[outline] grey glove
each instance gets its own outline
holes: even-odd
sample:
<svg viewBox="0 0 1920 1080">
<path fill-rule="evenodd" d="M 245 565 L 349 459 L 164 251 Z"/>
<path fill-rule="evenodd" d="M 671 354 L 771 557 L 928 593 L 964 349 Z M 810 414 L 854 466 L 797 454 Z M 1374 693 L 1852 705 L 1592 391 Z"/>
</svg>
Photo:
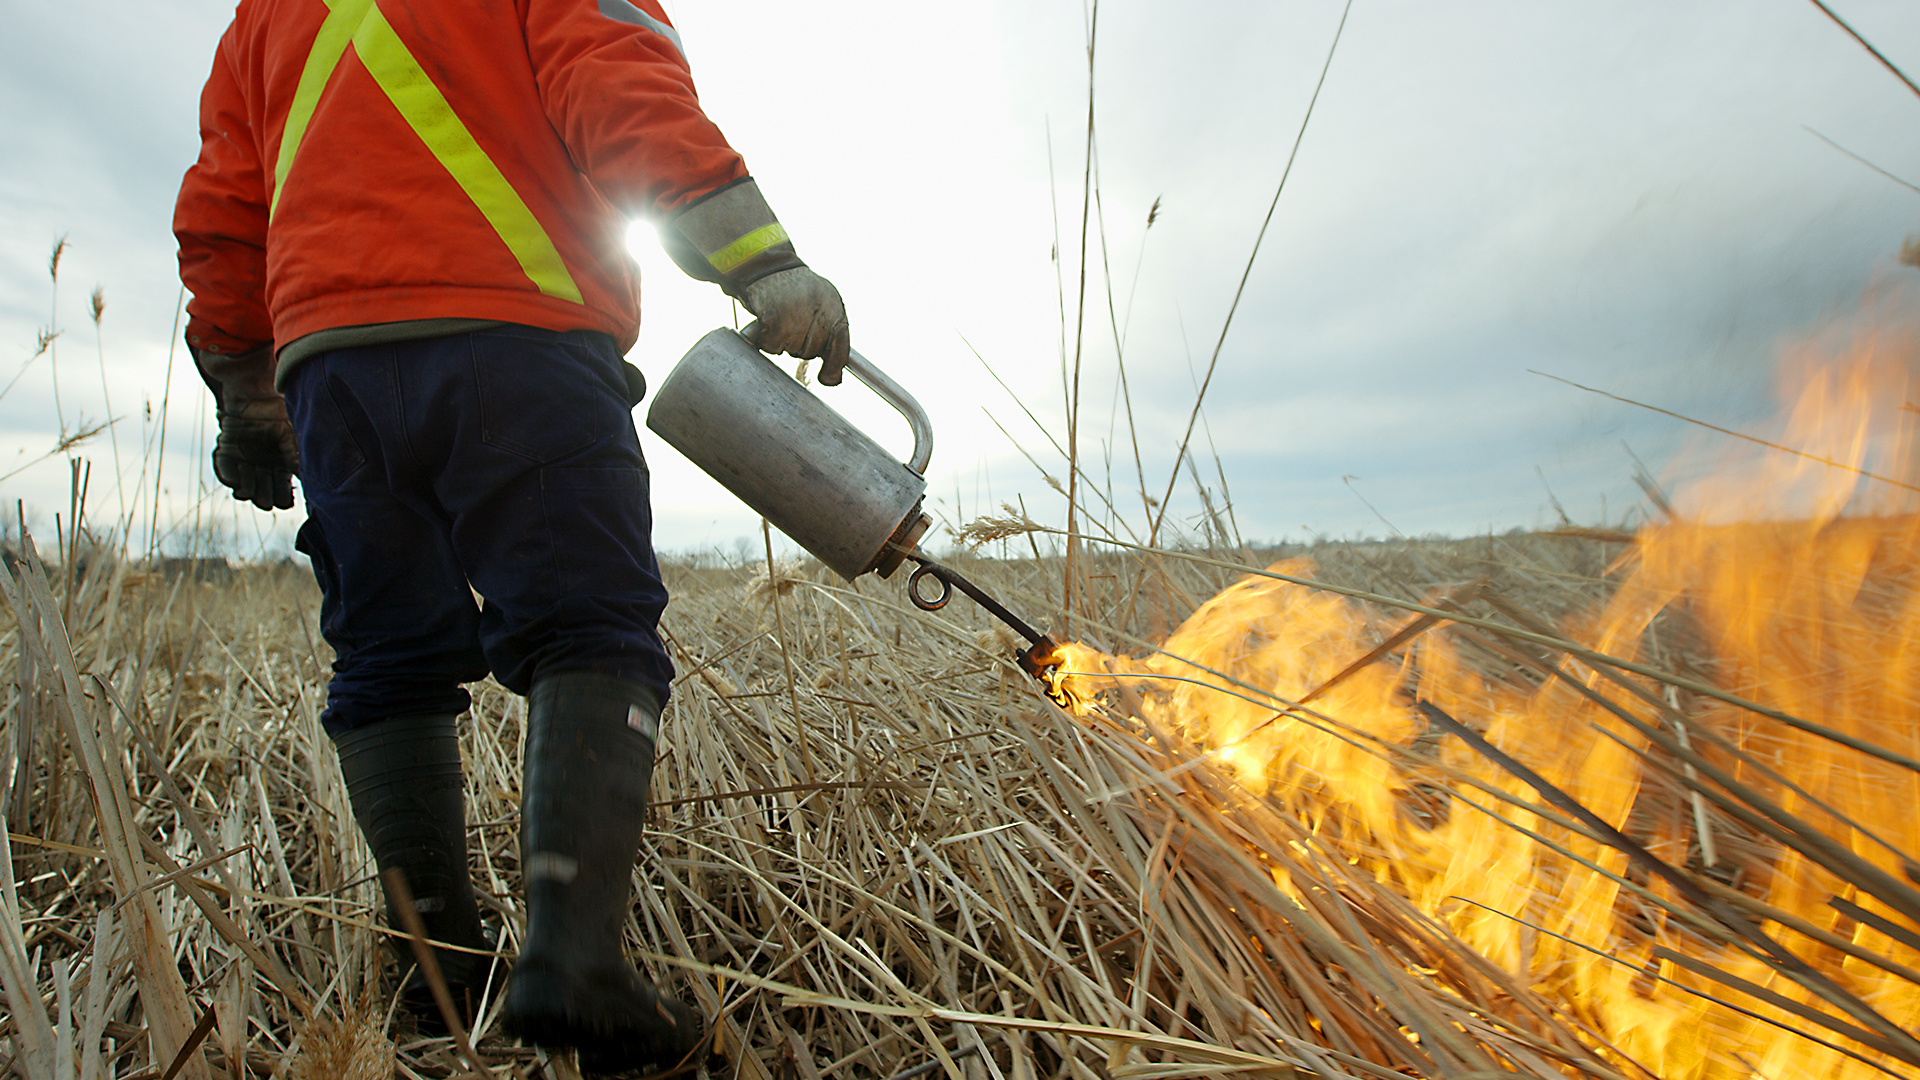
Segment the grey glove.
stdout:
<svg viewBox="0 0 1920 1080">
<path fill-rule="evenodd" d="M 298 450 L 283 397 L 273 388 L 274 361 L 271 346 L 231 355 L 203 351 L 189 347 L 200 374 L 216 398 L 219 432 L 212 458 L 216 478 L 240 500 L 249 501 L 261 510 L 290 509 L 293 505 L 291 479 L 299 469 Z"/>
<path fill-rule="evenodd" d="M 818 381 L 827 386 L 839 385 L 850 348 L 849 323 L 840 294 L 832 283 L 803 266 L 766 277 L 746 287 L 742 302 L 758 318 L 742 335 L 765 353 L 784 352 L 797 358 L 823 358 Z"/>
<path fill-rule="evenodd" d="M 801 359 L 823 358 L 820 382 L 838 386 L 849 349 L 848 321 L 840 294 L 830 282 L 813 272 L 797 257 L 793 245 L 752 179 L 748 176 L 713 191 L 677 214 L 662 234 L 668 252 L 690 276 L 717 282 L 759 319 L 744 332 L 748 340 L 767 353 L 784 352 Z"/>
</svg>

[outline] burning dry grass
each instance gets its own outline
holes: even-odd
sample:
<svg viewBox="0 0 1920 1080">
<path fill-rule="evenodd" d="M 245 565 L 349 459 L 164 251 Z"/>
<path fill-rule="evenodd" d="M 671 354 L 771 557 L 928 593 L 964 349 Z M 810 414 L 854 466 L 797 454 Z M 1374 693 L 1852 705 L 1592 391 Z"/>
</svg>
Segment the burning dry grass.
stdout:
<svg viewBox="0 0 1920 1080">
<path fill-rule="evenodd" d="M 1668 526 L 1648 532 L 1612 569 L 1619 582 L 1572 625 L 1578 645 L 1532 612 L 1511 571 L 1433 592 L 1392 621 L 1310 588 L 1305 561 L 1280 563 L 1213 598 L 1151 657 L 1133 661 L 1073 649 L 1089 713 L 1137 717 L 1148 729 L 1204 746 L 1252 794 L 1224 800 L 1227 818 L 1261 817 L 1258 835 L 1292 824 L 1295 853 L 1266 862 L 1285 893 L 1305 906 L 1325 879 L 1315 864 L 1352 867 L 1336 890 L 1356 908 L 1393 893 L 1439 929 L 1432 955 L 1398 954 L 1489 1014 L 1513 1019 L 1495 998 L 1449 982 L 1449 960 L 1485 956 L 1540 1004 L 1586 1034 L 1614 1066 L 1666 1076 L 1866 1076 L 1898 1062 L 1913 1066 L 1916 1005 L 1909 855 L 1920 843 L 1909 813 L 1916 698 L 1902 659 L 1920 614 L 1919 520 L 1910 516 L 1795 525 Z"/>
</svg>

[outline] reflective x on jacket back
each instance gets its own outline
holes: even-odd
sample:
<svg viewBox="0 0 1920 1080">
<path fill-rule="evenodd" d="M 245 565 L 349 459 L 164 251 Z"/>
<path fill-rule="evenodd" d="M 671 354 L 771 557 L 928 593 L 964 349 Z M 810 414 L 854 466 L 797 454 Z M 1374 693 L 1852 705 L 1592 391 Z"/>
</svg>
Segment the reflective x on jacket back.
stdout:
<svg viewBox="0 0 1920 1080">
<path fill-rule="evenodd" d="M 602 330 L 628 349 L 637 335 L 639 296 L 623 233 L 627 216 L 668 213 L 746 174 L 746 166 L 700 109 L 678 38 L 655 0 L 242 0 L 217 53 L 201 102 L 202 153 L 184 179 L 174 217 L 184 283 L 192 294 L 188 340 L 200 349 L 232 354 L 335 327 L 435 318 L 498 319 L 557 330 Z"/>
</svg>

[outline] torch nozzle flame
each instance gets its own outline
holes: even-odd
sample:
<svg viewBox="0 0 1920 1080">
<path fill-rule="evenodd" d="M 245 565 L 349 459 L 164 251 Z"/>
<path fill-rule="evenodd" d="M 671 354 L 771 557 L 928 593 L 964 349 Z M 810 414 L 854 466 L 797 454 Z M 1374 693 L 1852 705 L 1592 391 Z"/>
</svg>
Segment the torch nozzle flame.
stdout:
<svg viewBox="0 0 1920 1080">
<path fill-rule="evenodd" d="M 1043 678 L 1048 671 L 1058 668 L 1061 661 L 1059 654 L 1060 646 L 1050 635 L 1042 634 L 1026 648 L 1017 653 L 1016 660 L 1020 667 L 1030 675 L 1036 678 Z"/>
<path fill-rule="evenodd" d="M 1016 661 L 1023 671 L 1041 683 L 1048 697 L 1062 708 L 1072 710 L 1072 699 L 1065 686 L 1062 669 L 1063 660 L 1059 643 L 1049 635 L 1042 634 L 1027 648 L 1016 653 Z"/>
</svg>

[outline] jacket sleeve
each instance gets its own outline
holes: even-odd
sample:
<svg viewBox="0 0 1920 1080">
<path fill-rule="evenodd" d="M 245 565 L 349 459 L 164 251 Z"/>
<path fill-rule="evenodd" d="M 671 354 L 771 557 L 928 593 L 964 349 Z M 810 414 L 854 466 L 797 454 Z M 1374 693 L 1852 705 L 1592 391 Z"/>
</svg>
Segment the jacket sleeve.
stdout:
<svg viewBox="0 0 1920 1080">
<path fill-rule="evenodd" d="M 225 354 L 243 353 L 272 342 L 272 330 L 264 293 L 268 210 L 258 136 L 249 122 L 240 86 L 232 69 L 231 30 L 221 45 L 201 98 L 199 159 L 187 172 L 178 197 L 174 219 L 182 281 L 189 292 L 187 341 L 197 349 Z"/>
<path fill-rule="evenodd" d="M 615 207 L 628 214 L 667 216 L 716 188 L 748 175 L 745 164 L 700 107 L 679 39 L 656 0 L 522 0 L 528 46 L 544 109 L 576 163 Z"/>
</svg>

